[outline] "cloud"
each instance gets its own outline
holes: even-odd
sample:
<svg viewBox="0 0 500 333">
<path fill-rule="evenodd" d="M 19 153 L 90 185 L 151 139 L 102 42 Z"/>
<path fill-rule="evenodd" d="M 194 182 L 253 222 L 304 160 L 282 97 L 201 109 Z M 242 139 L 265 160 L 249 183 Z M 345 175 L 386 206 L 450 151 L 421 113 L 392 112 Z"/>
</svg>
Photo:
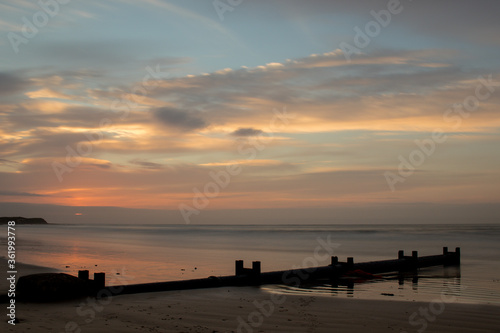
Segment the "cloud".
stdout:
<svg viewBox="0 0 500 333">
<path fill-rule="evenodd" d="M 193 130 L 205 128 L 207 124 L 197 113 L 189 111 L 185 111 L 173 108 L 168 107 L 164 107 L 153 110 L 154 117 L 164 124 L 168 126 L 186 130 Z"/>
<path fill-rule="evenodd" d="M 18 162 L 0 158 L 0 164 L 9 165 L 16 165 L 20 163 Z"/>
<path fill-rule="evenodd" d="M 135 165 L 148 169 L 156 169 L 156 170 L 165 168 L 164 167 L 164 165 L 157 163 L 144 161 L 140 159 L 134 159 L 130 161 L 129 162 L 129 163 Z"/>
<path fill-rule="evenodd" d="M 0 191 L 0 196 L 14 196 L 33 197 L 46 197 L 47 195 L 38 194 L 34 193 L 19 192 L 11 191 Z"/>
<path fill-rule="evenodd" d="M 0 95 L 7 95 L 18 92 L 24 90 L 28 85 L 29 87 L 29 82 L 14 74 L 6 72 L 0 72 Z"/>
<path fill-rule="evenodd" d="M 273 116 L 272 109 L 286 105 L 292 107 L 298 118 L 285 129 L 290 132 L 311 132 L 353 129 L 396 130 L 416 128 L 430 130 L 443 126 L 451 127 L 449 123 L 443 124 L 443 114 L 450 105 L 461 102 L 474 91 L 478 76 L 485 74 L 481 71 L 463 68 L 454 64 L 456 52 L 449 50 L 391 50 L 387 49 L 360 55 L 349 64 L 345 60 L 341 52 L 335 51 L 284 62 L 281 66 L 260 66 L 196 76 L 167 79 L 152 94 L 156 99 L 174 101 L 179 110 L 203 110 L 203 120 L 211 125 L 210 130 L 232 132 L 239 128 L 260 128 L 264 130 L 268 127 Z M 493 127 L 490 117 L 494 111 L 494 103 L 499 97 L 496 93 L 489 101 L 482 103 L 482 113 L 463 124 L 475 131 L 481 124 Z"/>
<path fill-rule="evenodd" d="M 230 134 L 234 136 L 243 137 L 256 136 L 263 133 L 263 131 L 259 129 L 249 128 L 240 128 Z"/>
<path fill-rule="evenodd" d="M 25 95 L 32 99 L 43 98 L 66 99 L 69 100 L 70 98 L 71 100 L 72 96 L 55 91 L 51 89 L 45 88 L 42 89 L 25 93 Z"/>
<path fill-rule="evenodd" d="M 287 141 L 284 135 L 272 130 L 270 124 L 275 116 L 274 109 L 286 106 L 298 117 L 281 129 L 288 137 L 296 133 L 343 133 L 347 130 L 393 131 L 431 131 L 436 128 L 451 129 L 452 123 L 443 121 L 443 114 L 452 104 L 461 102 L 474 91 L 479 71 L 467 70 L 452 64 L 455 54 L 449 50 L 381 50 L 361 55 L 349 65 L 341 61 L 342 55 L 335 51 L 283 62 L 282 66 L 275 65 L 241 69 L 203 75 L 172 78 L 158 81 L 157 88 L 148 92 L 148 98 L 170 105 L 151 109 L 144 105 L 131 110 L 123 120 L 122 113 L 108 107 L 124 94 L 112 86 L 98 90 L 81 87 L 72 92 L 88 103 L 84 106 L 43 99 L 26 99 L 22 102 L 0 105 L 0 150 L 3 158 L 20 161 L 28 157 L 61 157 L 67 154 L 66 145 L 75 149 L 78 143 L 87 141 L 86 134 L 98 131 L 104 139 L 94 146 L 92 154 L 111 153 L 115 157 L 141 152 L 149 154 L 144 161 L 157 159 L 159 154 L 173 154 L 181 160 L 186 156 L 203 152 L 229 159 L 228 154 L 235 152 L 234 140 L 227 136 L 248 136 L 276 132 L 272 146 L 289 146 L 292 141 L 295 154 L 305 145 L 304 150 L 325 153 L 318 143 L 307 145 L 308 139 L 292 140 Z M 486 101 L 481 101 L 480 110 L 463 121 L 460 131 L 480 131 L 500 125 L 496 112 L 500 97 L 496 92 Z M 64 71 L 39 75 L 37 80 L 31 80 L 37 85 L 57 87 L 67 85 L 70 74 Z M 112 125 L 101 128 L 99 123 L 104 119 L 111 120 Z M 127 86 L 137 84 L 129 82 L 122 85 L 122 91 L 131 91 Z M 119 157 L 119 165 L 131 159 Z M 204 159 L 199 163 L 213 163 L 217 161 Z M 441 61 L 441 67 L 427 65 Z M 203 130 L 202 138 L 195 130 Z M 500 77 L 494 76 L 493 81 L 498 82 Z"/>
</svg>

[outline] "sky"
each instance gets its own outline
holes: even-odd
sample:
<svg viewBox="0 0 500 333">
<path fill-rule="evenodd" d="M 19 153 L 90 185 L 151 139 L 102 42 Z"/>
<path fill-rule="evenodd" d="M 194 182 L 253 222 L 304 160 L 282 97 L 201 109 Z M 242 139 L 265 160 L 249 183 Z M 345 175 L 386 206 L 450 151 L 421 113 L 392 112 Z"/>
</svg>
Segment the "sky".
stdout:
<svg viewBox="0 0 500 333">
<path fill-rule="evenodd" d="M 198 1 L 184 0 L 36 1 L 0 1 L 0 215 L 42 216 L 59 223 L 385 223 L 444 223 L 465 222 L 498 223 L 500 219 L 500 26 L 498 1 L 434 1 L 234 0 Z"/>
</svg>

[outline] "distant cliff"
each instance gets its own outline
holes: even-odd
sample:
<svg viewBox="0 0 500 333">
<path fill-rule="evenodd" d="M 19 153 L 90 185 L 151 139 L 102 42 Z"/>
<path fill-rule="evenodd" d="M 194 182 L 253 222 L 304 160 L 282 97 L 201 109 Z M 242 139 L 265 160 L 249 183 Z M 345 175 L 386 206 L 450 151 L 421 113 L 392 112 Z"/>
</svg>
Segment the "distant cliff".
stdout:
<svg viewBox="0 0 500 333">
<path fill-rule="evenodd" d="M 6 224 L 10 221 L 15 221 L 16 225 L 27 224 L 49 224 L 42 218 L 34 218 L 14 217 L 0 217 L 0 225 L 5 224 Z"/>
</svg>

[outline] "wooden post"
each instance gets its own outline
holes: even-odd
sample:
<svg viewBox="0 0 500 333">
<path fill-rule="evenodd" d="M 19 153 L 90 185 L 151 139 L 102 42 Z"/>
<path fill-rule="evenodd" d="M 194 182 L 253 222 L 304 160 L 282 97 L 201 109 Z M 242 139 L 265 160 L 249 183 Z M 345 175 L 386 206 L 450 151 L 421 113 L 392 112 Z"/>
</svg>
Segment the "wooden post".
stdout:
<svg viewBox="0 0 500 333">
<path fill-rule="evenodd" d="M 235 263 L 235 274 L 236 276 L 245 274 L 244 273 L 244 261 L 242 260 L 236 260 Z"/>
<path fill-rule="evenodd" d="M 456 264 L 460 264 L 461 256 L 460 247 L 456 247 L 455 252 L 455 262 Z"/>
<path fill-rule="evenodd" d="M 418 279 L 419 281 L 418 275 L 419 274 L 415 275 L 414 275 L 412 279 L 412 283 L 413 287 L 412 289 L 416 290 L 418 285 Z"/>
<path fill-rule="evenodd" d="M 414 269 L 418 271 L 418 251 L 412 251 L 411 266 Z"/>
<path fill-rule="evenodd" d="M 261 262 L 259 261 L 254 261 L 252 262 L 251 279 L 251 283 L 255 285 L 259 285 L 261 281 Z"/>
<path fill-rule="evenodd" d="M 336 256 L 332 256 L 331 259 L 331 266 L 336 266 L 338 263 L 338 257 Z"/>
<path fill-rule="evenodd" d="M 404 250 L 399 250 L 398 255 L 398 259 L 404 259 Z"/>
<path fill-rule="evenodd" d="M 354 281 L 349 280 L 348 282 L 347 280 L 347 295 L 353 295 L 354 291 Z"/>
<path fill-rule="evenodd" d="M 79 270 L 78 273 L 78 278 L 82 279 L 83 280 L 88 281 L 89 279 L 89 271 L 87 270 Z"/>
<path fill-rule="evenodd" d="M 401 273 L 399 273 L 398 276 L 398 284 L 400 285 L 404 285 L 404 275 Z"/>
<path fill-rule="evenodd" d="M 253 261 L 252 264 L 252 274 L 255 276 L 260 276 L 261 272 L 261 262 L 259 261 Z"/>
<path fill-rule="evenodd" d="M 354 263 L 354 261 L 353 257 L 348 257 L 347 260 L 347 266 L 349 269 L 353 267 Z"/>
<path fill-rule="evenodd" d="M 443 264 L 443 266 L 447 266 L 452 265 L 454 264 L 454 260 L 455 256 L 453 255 L 450 256 L 450 251 L 449 253 L 448 247 L 443 247 L 443 255 L 445 256 Z"/>
<path fill-rule="evenodd" d="M 105 273 L 101 272 L 102 273 L 94 273 L 94 278 L 95 288 L 99 290 L 105 287 Z"/>
</svg>

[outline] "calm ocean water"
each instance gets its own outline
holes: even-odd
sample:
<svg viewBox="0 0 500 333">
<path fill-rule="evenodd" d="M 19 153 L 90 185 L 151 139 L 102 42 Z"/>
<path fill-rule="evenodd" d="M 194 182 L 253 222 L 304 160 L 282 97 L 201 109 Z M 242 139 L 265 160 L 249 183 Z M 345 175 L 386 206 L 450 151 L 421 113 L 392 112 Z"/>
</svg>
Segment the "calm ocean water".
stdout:
<svg viewBox="0 0 500 333">
<path fill-rule="evenodd" d="M 432 300 L 444 293 L 456 295 L 456 301 L 500 304 L 500 225 L 306 225 L 243 226 L 147 225 L 134 226 L 128 225 L 29 225 L 17 227 L 17 250 L 18 260 L 24 263 L 50 267 L 75 275 L 79 269 L 88 269 L 92 272 L 106 272 L 109 284 L 124 284 L 208 277 L 212 275 L 234 275 L 234 260 L 243 259 L 248 268 L 254 260 L 262 261 L 262 271 L 268 271 L 310 266 L 314 261 L 326 266 L 330 261 L 325 251 L 317 246 L 330 244 L 330 250 L 344 262 L 350 255 L 357 262 L 397 258 L 397 250 L 405 250 L 408 256 L 413 250 L 418 250 L 420 255 L 440 254 L 444 245 L 452 249 L 461 246 L 462 264 L 459 269 L 438 267 L 421 270 L 417 281 L 413 275 L 400 282 L 396 276 L 387 275 L 381 280 L 358 284 L 351 288 L 321 284 L 297 288 L 285 286 L 262 286 L 270 292 L 314 294 L 330 297 L 343 297 L 418 300 Z M 5 249 L 5 236 L 1 235 L 1 244 Z"/>
</svg>

